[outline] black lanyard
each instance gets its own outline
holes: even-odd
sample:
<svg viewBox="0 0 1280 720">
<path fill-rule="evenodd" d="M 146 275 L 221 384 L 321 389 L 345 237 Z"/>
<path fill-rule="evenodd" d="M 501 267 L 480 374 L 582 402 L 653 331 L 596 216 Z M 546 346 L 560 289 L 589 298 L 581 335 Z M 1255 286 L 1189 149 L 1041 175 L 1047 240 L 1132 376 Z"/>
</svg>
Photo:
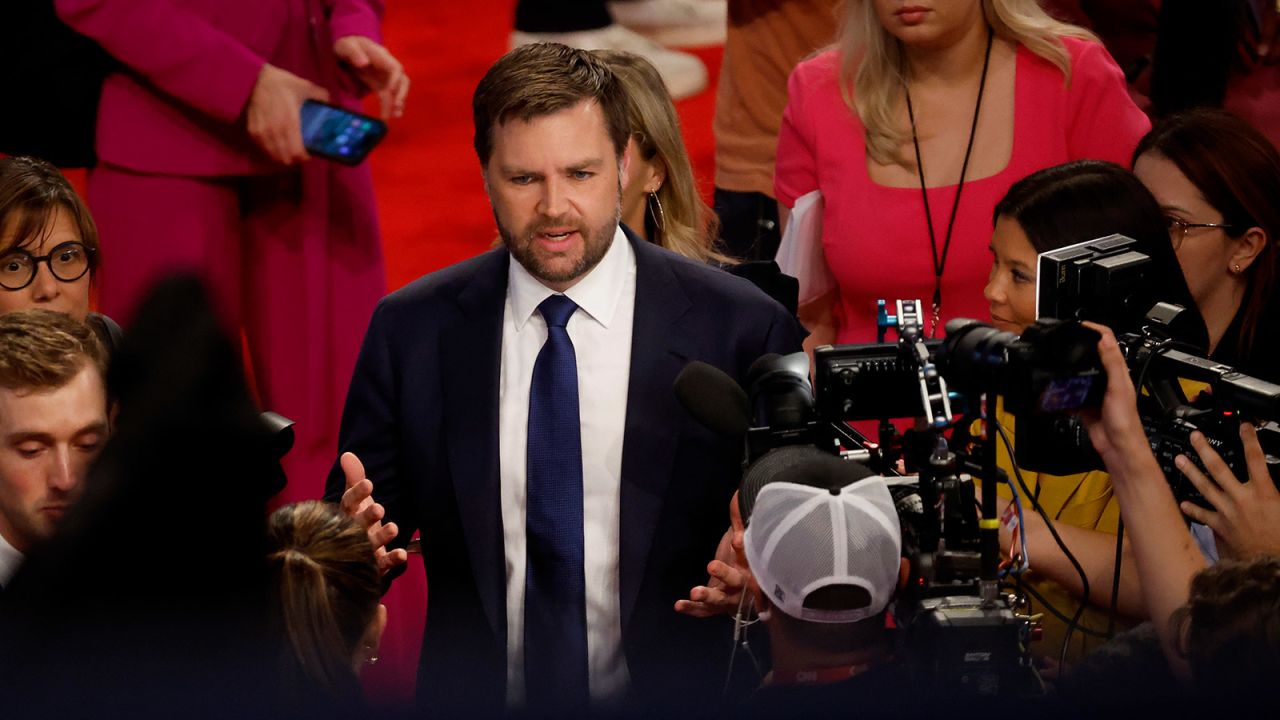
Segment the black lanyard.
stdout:
<svg viewBox="0 0 1280 720">
<path fill-rule="evenodd" d="M 930 336 L 936 335 L 942 302 L 941 283 L 952 238 L 954 224 L 967 172 L 967 168 L 974 142 L 982 100 L 984 93 L 994 35 L 992 28 L 988 25 L 988 39 L 975 109 L 959 181 L 946 231 L 942 252 L 940 258 L 938 250 L 921 157 L 913 108 L 908 86 L 904 83 L 905 97 L 912 130 L 912 137 L 931 248 L 933 265 L 935 276 L 935 285 L 932 303 L 932 326 L 930 330 Z"/>
</svg>

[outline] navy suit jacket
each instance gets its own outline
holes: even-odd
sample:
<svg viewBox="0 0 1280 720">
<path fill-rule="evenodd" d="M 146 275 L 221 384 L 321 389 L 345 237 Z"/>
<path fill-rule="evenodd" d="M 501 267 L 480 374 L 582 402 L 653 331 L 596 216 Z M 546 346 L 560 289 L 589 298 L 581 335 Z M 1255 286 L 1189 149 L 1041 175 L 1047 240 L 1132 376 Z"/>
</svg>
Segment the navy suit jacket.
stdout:
<svg viewBox="0 0 1280 720">
<path fill-rule="evenodd" d="M 374 312 L 354 373 L 342 421 L 339 449 L 357 453 L 403 543 L 419 529 L 430 592 L 419 677 L 419 696 L 428 705 L 498 711 L 505 701 L 506 665 L 505 560 L 500 501 L 498 416 L 500 353 L 510 254 L 499 248 L 424 277 L 383 299 Z M 676 614 L 672 605 L 707 578 L 706 567 L 728 525 L 727 504 L 741 477 L 742 440 L 712 435 L 681 408 L 672 389 L 677 375 L 691 360 L 707 361 L 740 380 L 759 355 L 800 351 L 801 331 L 793 316 L 745 280 L 683 258 L 629 235 L 637 261 L 635 310 L 621 478 L 619 580 L 623 644 L 634 692 L 641 694 L 699 691 L 716 695 L 729 653 L 729 624 L 724 618 L 701 620 Z M 327 497 L 338 499 L 345 484 L 336 465 L 327 485 Z"/>
</svg>

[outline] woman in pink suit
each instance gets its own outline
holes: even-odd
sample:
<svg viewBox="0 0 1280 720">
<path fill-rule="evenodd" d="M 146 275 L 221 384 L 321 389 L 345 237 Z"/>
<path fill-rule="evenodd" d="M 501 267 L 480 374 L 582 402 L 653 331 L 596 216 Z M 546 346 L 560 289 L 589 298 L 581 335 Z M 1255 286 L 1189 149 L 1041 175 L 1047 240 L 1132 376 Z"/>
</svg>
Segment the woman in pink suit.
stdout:
<svg viewBox="0 0 1280 720">
<path fill-rule="evenodd" d="M 90 172 L 88 196 L 106 250 L 99 287 L 102 311 L 126 321 L 143 292 L 157 276 L 175 270 L 195 270 L 207 279 L 229 329 L 244 332 L 263 406 L 297 420 L 297 443 L 285 461 L 290 480 L 286 501 L 318 496 L 335 453 L 340 410 L 365 325 L 386 284 L 368 165 L 348 168 L 322 160 L 309 160 L 302 146 L 299 111 L 304 99 L 315 98 L 355 108 L 361 92 L 378 91 L 386 117 L 401 113 L 409 82 L 398 61 L 378 43 L 382 0 L 56 0 L 57 13 L 70 26 L 100 43 L 120 64 L 105 80 L 97 125 L 98 165 Z"/>
</svg>

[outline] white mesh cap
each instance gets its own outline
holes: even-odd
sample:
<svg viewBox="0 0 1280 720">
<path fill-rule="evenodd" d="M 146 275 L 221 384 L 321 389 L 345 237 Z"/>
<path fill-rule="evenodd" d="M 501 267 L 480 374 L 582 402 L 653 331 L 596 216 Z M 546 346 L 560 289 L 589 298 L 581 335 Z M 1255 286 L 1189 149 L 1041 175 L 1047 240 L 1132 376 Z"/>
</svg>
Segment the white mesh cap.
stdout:
<svg viewBox="0 0 1280 720">
<path fill-rule="evenodd" d="M 787 482 L 774 482 L 763 487 L 757 496 L 744 539 L 747 561 L 762 591 L 777 608 L 793 618 L 820 623 L 853 623 L 875 615 L 886 608 L 898 584 L 901 548 L 900 525 L 892 498 L 883 477 L 875 476 L 856 481 L 836 491 Z M 833 610 L 805 607 L 805 599 L 816 590 L 837 585 L 850 585 L 864 588 L 872 600 L 866 607 Z"/>
</svg>

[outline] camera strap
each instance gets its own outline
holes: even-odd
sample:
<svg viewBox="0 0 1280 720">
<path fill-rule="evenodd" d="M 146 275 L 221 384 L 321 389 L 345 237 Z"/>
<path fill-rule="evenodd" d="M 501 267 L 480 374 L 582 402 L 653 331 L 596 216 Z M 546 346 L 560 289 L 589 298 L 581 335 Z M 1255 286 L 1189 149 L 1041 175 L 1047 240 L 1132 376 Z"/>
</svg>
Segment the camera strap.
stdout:
<svg viewBox="0 0 1280 720">
<path fill-rule="evenodd" d="M 938 328 L 942 302 L 941 283 L 952 238 L 953 230 L 975 137 L 982 100 L 984 94 L 994 36 L 993 30 L 988 24 L 988 35 L 983 67 L 968 140 L 958 184 L 946 230 L 942 251 L 939 255 L 918 139 L 915 117 L 908 84 L 904 81 L 904 92 L 911 126 L 913 146 L 922 195 L 927 226 L 931 247 L 935 281 L 932 303 L 932 320 L 929 336 L 935 336 Z"/>
</svg>

